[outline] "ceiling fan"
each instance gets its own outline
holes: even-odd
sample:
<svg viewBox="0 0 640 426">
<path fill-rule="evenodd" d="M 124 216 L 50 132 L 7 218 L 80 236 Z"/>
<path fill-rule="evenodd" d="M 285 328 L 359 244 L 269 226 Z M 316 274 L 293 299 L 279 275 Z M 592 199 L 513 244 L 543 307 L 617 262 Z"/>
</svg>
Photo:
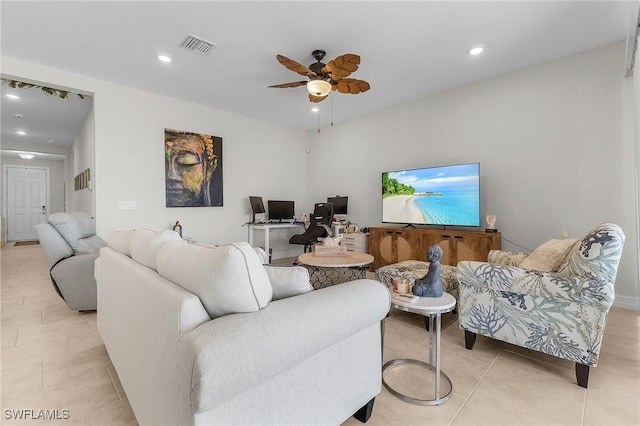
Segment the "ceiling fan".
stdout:
<svg viewBox="0 0 640 426">
<path fill-rule="evenodd" d="M 339 56 L 325 65 L 322 61 L 326 54 L 325 50 L 315 50 L 311 53 L 317 62 L 312 64 L 308 67 L 303 66 L 297 62 L 279 54 L 276 57 L 278 61 L 288 69 L 297 73 L 308 77 L 309 81 L 299 81 L 280 84 L 269 86 L 271 88 L 289 88 L 301 86 L 306 86 L 309 93 L 309 101 L 316 103 L 326 99 L 331 90 L 336 90 L 341 93 L 352 94 L 358 94 L 369 90 L 370 86 L 368 82 L 352 78 L 345 78 L 357 70 L 360 63 L 360 56 L 353 54 L 347 54 Z"/>
</svg>

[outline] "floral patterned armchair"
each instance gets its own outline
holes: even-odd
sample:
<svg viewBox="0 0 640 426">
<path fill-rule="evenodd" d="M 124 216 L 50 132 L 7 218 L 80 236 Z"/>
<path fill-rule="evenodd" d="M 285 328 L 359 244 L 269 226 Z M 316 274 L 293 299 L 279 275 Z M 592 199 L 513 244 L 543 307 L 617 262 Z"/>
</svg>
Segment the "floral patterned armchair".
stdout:
<svg viewBox="0 0 640 426">
<path fill-rule="evenodd" d="M 501 264 L 485 262 L 463 261 L 457 265 L 457 276 L 459 283 L 459 316 L 460 328 L 465 331 L 465 347 L 471 351 L 478 334 L 575 362 L 578 386 L 586 388 L 588 383 L 589 367 L 596 367 L 608 312 L 614 300 L 614 283 L 625 237 L 621 227 L 611 223 L 605 223 L 597 226 L 568 249 L 568 253 L 556 271 L 539 271 L 518 266 L 529 256 L 521 253 L 492 253 L 488 260 L 499 260 Z"/>
</svg>

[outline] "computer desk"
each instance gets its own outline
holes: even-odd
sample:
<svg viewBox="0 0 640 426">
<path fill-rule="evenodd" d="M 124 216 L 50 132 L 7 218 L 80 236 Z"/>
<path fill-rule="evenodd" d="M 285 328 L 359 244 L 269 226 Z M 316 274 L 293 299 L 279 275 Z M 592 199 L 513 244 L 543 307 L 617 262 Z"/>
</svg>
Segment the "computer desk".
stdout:
<svg viewBox="0 0 640 426">
<path fill-rule="evenodd" d="M 264 249 L 267 255 L 270 259 L 269 247 L 270 249 L 269 238 L 270 230 L 275 229 L 296 228 L 301 227 L 304 231 L 304 223 L 295 222 L 297 223 L 250 223 L 248 229 L 248 242 L 253 248 L 254 244 L 254 230 L 264 231 Z"/>
</svg>

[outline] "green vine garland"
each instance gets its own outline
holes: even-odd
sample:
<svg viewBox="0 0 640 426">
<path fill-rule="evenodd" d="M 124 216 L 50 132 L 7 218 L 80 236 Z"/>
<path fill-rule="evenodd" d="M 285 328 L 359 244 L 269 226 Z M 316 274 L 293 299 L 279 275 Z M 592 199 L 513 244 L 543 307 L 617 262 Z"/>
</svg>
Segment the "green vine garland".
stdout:
<svg viewBox="0 0 640 426">
<path fill-rule="evenodd" d="M 68 99 L 71 92 L 65 90 L 52 88 L 24 82 L 21 81 L 2 78 L 2 84 L 5 84 L 14 89 L 18 88 L 23 89 L 39 88 L 48 95 L 53 96 L 57 96 L 63 99 Z M 85 99 L 88 95 L 77 93 L 76 95 L 81 99 Z"/>
</svg>

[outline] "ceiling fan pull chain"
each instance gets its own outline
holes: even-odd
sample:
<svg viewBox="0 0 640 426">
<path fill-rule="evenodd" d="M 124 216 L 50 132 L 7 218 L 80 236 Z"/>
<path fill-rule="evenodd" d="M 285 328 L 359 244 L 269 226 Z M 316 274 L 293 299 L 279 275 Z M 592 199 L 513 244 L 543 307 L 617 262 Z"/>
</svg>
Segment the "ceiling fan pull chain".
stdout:
<svg viewBox="0 0 640 426">
<path fill-rule="evenodd" d="M 333 96 L 330 101 L 331 103 L 331 107 L 330 116 L 331 114 L 330 120 L 330 124 L 332 128 L 333 126 Z"/>
<path fill-rule="evenodd" d="M 320 133 L 320 111 L 318 111 L 317 116 L 317 133 Z"/>
</svg>

